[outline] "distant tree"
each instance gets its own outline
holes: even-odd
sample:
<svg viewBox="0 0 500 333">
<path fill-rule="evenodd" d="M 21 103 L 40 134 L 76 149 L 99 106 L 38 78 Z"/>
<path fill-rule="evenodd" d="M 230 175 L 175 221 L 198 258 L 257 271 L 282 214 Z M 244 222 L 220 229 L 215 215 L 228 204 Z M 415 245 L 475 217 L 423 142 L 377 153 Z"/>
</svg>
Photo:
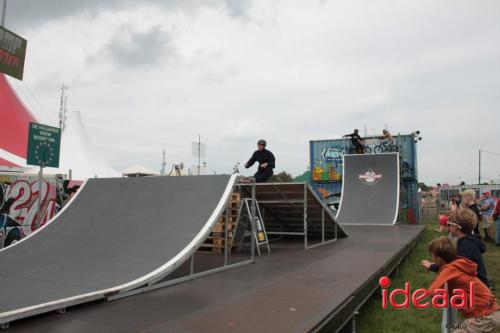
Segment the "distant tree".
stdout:
<svg viewBox="0 0 500 333">
<path fill-rule="evenodd" d="M 270 178 L 269 182 L 278 183 L 285 183 L 292 182 L 294 178 L 293 178 L 291 174 L 284 171 L 281 172 L 277 174 L 275 174 Z"/>
<path fill-rule="evenodd" d="M 420 191 L 426 192 L 430 190 L 429 186 L 428 186 L 424 183 L 418 183 L 418 187 L 422 190 Z"/>
<path fill-rule="evenodd" d="M 467 184 L 463 181 L 461 181 L 460 186 L 464 186 Z"/>
</svg>

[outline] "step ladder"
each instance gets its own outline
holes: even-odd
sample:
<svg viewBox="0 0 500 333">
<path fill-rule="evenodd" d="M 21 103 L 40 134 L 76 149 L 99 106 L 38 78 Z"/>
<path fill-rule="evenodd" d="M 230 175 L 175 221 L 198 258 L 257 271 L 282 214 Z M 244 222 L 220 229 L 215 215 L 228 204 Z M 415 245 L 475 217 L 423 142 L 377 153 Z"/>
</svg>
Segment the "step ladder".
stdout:
<svg viewBox="0 0 500 333">
<path fill-rule="evenodd" d="M 254 237 L 256 249 L 258 254 L 261 255 L 260 246 L 265 246 L 269 254 L 270 252 L 269 242 L 265 227 L 264 221 L 262 217 L 257 199 L 255 202 L 255 211 L 253 232 L 248 230 L 252 215 L 251 210 L 252 201 L 249 197 L 242 200 L 242 204 L 240 208 L 239 219 L 234 232 L 233 245 L 240 247 L 242 246 L 245 238 L 249 237 Z"/>
</svg>

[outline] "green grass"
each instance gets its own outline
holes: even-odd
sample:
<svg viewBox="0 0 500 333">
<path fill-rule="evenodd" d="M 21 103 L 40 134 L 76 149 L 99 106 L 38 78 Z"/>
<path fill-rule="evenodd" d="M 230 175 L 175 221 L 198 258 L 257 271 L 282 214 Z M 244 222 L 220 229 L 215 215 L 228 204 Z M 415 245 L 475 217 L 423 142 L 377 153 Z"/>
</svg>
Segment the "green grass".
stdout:
<svg viewBox="0 0 500 333">
<path fill-rule="evenodd" d="M 418 310 L 413 308 L 402 310 L 389 308 L 384 310 L 381 306 L 381 296 L 380 291 L 377 291 L 360 310 L 360 314 L 356 317 L 357 331 L 360 333 L 414 332 L 440 332 L 441 314 L 441 310 L 433 309 Z M 414 252 L 407 258 L 407 261 L 400 266 L 399 273 L 391 276 L 392 283 L 390 289 L 403 287 L 406 281 L 410 282 L 412 290 L 419 288 L 427 288 L 436 274 L 427 272 L 419 265 L 422 259 L 430 259 L 427 249 L 427 244 L 432 240 L 440 235 L 440 234 L 433 230 L 438 226 L 436 221 L 425 221 L 426 229 L 423 237 L 416 247 Z M 500 289 L 500 247 L 495 246 L 491 243 L 487 243 L 488 249 L 484 256 L 488 273 L 490 279 L 497 281 L 497 289 Z M 499 298 L 500 292 L 497 292 L 497 301 Z"/>
</svg>

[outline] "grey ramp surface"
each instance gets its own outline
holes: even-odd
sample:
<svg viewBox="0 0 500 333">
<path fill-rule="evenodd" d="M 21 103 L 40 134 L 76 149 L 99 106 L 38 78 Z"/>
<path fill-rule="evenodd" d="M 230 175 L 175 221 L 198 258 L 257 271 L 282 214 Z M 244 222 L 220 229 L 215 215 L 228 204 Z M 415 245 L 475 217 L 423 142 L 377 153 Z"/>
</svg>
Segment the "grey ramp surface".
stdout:
<svg viewBox="0 0 500 333">
<path fill-rule="evenodd" d="M 34 235 L 0 252 L 0 319 L 4 321 L 9 311 L 35 306 L 115 287 L 129 283 L 155 271 L 156 277 L 169 271 L 170 267 L 164 267 L 162 272 L 157 271 L 169 261 L 181 261 L 179 254 L 199 236 L 201 230 L 210 230 L 209 220 L 215 220 L 214 214 L 224 196 L 228 196 L 235 177 L 225 176 L 201 176 L 197 177 L 163 177 L 96 179 L 89 179 L 74 201 L 51 223 Z"/>
<path fill-rule="evenodd" d="M 343 183 L 341 201 L 338 213 L 336 219 L 340 224 L 389 225 L 396 223 L 399 204 L 399 157 L 398 153 L 386 153 L 388 154 L 345 155 L 343 167 Z M 370 182 L 363 179 L 363 175 L 369 170 L 373 170 L 375 174 L 382 177 L 373 182 Z"/>
</svg>

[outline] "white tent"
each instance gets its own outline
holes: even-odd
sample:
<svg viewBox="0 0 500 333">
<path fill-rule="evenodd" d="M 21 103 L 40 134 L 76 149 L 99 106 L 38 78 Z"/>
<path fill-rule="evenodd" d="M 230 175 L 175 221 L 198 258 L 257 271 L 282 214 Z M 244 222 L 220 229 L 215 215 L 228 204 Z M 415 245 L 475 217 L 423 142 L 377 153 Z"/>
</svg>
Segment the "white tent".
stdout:
<svg viewBox="0 0 500 333">
<path fill-rule="evenodd" d="M 59 168 L 44 168 L 44 174 L 65 174 L 69 176 L 69 170 L 71 170 L 71 178 L 75 180 L 84 180 L 88 178 L 99 177 L 121 177 L 121 173 L 114 169 L 106 162 L 104 158 L 92 143 L 83 124 L 81 116 L 79 111 L 71 111 L 68 117 L 65 128 L 62 134 L 61 141 L 60 159 Z"/>
<path fill-rule="evenodd" d="M 139 165 L 134 165 L 122 171 L 123 176 L 133 177 L 150 176 L 160 175 L 160 173 L 145 166 Z"/>
</svg>

